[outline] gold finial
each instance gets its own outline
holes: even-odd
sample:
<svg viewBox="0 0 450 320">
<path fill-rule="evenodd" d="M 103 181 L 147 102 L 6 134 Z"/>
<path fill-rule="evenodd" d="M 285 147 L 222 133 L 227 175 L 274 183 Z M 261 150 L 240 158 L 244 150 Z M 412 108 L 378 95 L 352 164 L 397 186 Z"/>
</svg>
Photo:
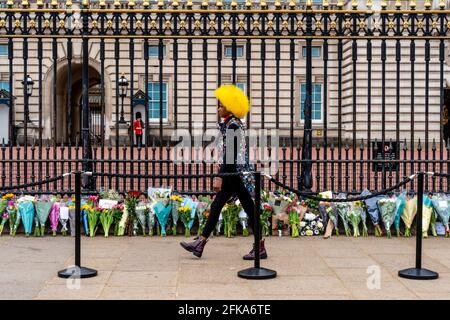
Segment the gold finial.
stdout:
<svg viewBox="0 0 450 320">
<path fill-rule="evenodd" d="M 105 8 L 106 6 L 106 2 L 103 0 L 101 0 L 99 3 L 99 7 L 101 8 Z"/>
<path fill-rule="evenodd" d="M 251 8 L 252 7 L 252 3 L 251 0 L 247 0 L 246 3 L 246 7 Z"/>
<path fill-rule="evenodd" d="M 150 5 L 148 1 L 143 1 L 143 6 L 144 8 L 148 8 L 149 6 Z"/>
<path fill-rule="evenodd" d="M 58 6 L 58 2 L 56 0 L 52 0 L 51 5 L 51 6 L 56 7 Z"/>
<path fill-rule="evenodd" d="M 445 9 L 446 5 L 446 2 L 442 0 L 439 2 L 439 6 L 441 9 Z"/>
<path fill-rule="evenodd" d="M 131 0 L 129 0 L 128 3 L 128 7 L 133 8 L 135 7 L 135 1 Z"/>
<path fill-rule="evenodd" d="M 232 0 L 231 5 L 232 8 L 236 8 L 237 6 L 237 2 L 234 0 Z"/>
<path fill-rule="evenodd" d="M 164 1 L 163 0 L 159 0 L 157 4 L 158 7 L 163 7 L 164 5 Z"/>
<path fill-rule="evenodd" d="M 397 9 L 401 9 L 402 4 L 401 1 L 397 0 L 395 4 L 395 6 Z"/>
<path fill-rule="evenodd" d="M 8 0 L 7 2 L 7 6 L 10 7 L 11 7 L 15 4 L 14 3 L 12 0 Z"/>
<path fill-rule="evenodd" d="M 267 4 L 265 0 L 261 0 L 260 3 L 261 8 L 263 9 L 267 7 Z"/>
<path fill-rule="evenodd" d="M 177 0 L 173 0 L 171 6 L 172 4 L 172 7 L 176 8 L 180 5 L 179 4 Z"/>
<path fill-rule="evenodd" d="M 410 3 L 410 7 L 413 9 L 415 9 L 416 5 L 416 1 L 415 0 L 411 0 Z"/>
<path fill-rule="evenodd" d="M 44 6 L 44 4 L 42 0 L 38 0 L 36 3 L 39 9 L 40 8 Z"/>
<path fill-rule="evenodd" d="M 208 6 L 209 5 L 207 0 L 205 0 L 203 1 L 201 6 L 207 8 Z"/>
<path fill-rule="evenodd" d="M 84 8 L 85 7 L 89 7 L 89 1 L 87 0 L 83 0 L 82 4 Z"/>
<path fill-rule="evenodd" d="M 327 0 L 323 0 L 323 7 L 326 9 L 328 9 L 329 5 L 329 1 Z"/>
<path fill-rule="evenodd" d="M 223 5 L 222 1 L 221 0 L 217 0 L 216 4 L 216 8 L 217 7 L 220 9 Z"/>
<path fill-rule="evenodd" d="M 381 7 L 382 9 L 386 9 L 388 4 L 387 5 L 387 1 L 381 1 Z"/>
<path fill-rule="evenodd" d="M 21 4 L 24 8 L 28 7 L 29 6 L 29 2 L 27 0 L 23 0 Z"/>
<path fill-rule="evenodd" d="M 307 0 L 306 2 L 306 6 L 309 7 L 313 6 L 312 5 L 312 1 L 311 0 Z"/>
<path fill-rule="evenodd" d="M 342 10 L 342 8 L 344 5 L 343 1 L 341 0 L 339 0 L 337 3 L 337 7 L 340 7 Z"/>
<path fill-rule="evenodd" d="M 113 6 L 117 8 L 116 9 L 120 7 L 121 6 L 120 1 L 116 0 L 113 5 L 115 5 Z"/>
<path fill-rule="evenodd" d="M 275 4 L 276 9 L 280 9 L 281 8 L 281 4 L 279 0 L 276 0 L 274 6 Z M 306 1 L 309 2 L 310 2 L 310 0 Z"/>
<path fill-rule="evenodd" d="M 289 7 L 291 8 L 295 8 L 296 7 L 296 3 L 295 0 L 290 0 L 289 3 Z"/>
<path fill-rule="evenodd" d="M 432 5 L 430 1 L 428 0 L 426 0 L 424 6 L 426 9 L 429 9 L 431 6 Z"/>
<path fill-rule="evenodd" d="M 191 9 L 193 5 L 193 4 L 192 0 L 188 0 L 187 4 L 185 5 L 190 9 Z"/>
<path fill-rule="evenodd" d="M 367 0 L 366 6 L 368 7 L 366 8 L 372 9 L 370 8 L 374 5 L 373 4 L 372 0 Z"/>
<path fill-rule="evenodd" d="M 358 1 L 356 0 L 352 0 L 352 8 L 355 9 L 358 7 Z"/>
<path fill-rule="evenodd" d="M 67 0 L 66 3 L 66 7 L 72 7 L 72 1 L 71 0 Z"/>
</svg>

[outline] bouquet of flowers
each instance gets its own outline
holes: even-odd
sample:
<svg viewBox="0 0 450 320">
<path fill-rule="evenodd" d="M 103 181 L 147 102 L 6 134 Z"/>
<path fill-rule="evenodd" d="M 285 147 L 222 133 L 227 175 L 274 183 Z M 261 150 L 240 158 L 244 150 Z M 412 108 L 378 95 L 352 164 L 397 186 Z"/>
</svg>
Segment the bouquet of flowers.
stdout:
<svg viewBox="0 0 450 320">
<path fill-rule="evenodd" d="M 126 206 L 122 206 L 122 212 L 121 217 L 118 223 L 117 232 L 117 236 L 123 236 L 125 233 L 127 225 L 128 219 L 128 211 Z M 116 211 L 116 217 L 118 217 L 118 213 Z M 117 210 L 120 208 L 116 208 Z"/>
<path fill-rule="evenodd" d="M 270 219 L 274 213 L 273 207 L 269 204 L 264 202 L 263 207 L 261 213 L 260 219 L 262 228 L 262 235 L 265 236 L 269 236 L 270 234 Z"/>
<path fill-rule="evenodd" d="M 339 202 L 341 203 L 336 203 L 336 206 L 338 214 L 342 221 L 344 226 L 345 233 L 347 237 L 351 236 L 351 234 L 349 226 L 349 218 L 348 213 L 351 209 L 351 207 L 350 203 L 346 202 Z"/>
<path fill-rule="evenodd" d="M 411 235 L 411 228 L 415 215 L 416 217 L 417 209 L 417 199 L 416 197 L 412 197 L 410 198 L 406 198 L 405 207 L 401 217 L 405 225 L 405 237 L 410 237 Z"/>
<path fill-rule="evenodd" d="M 290 210 L 289 217 L 289 222 L 291 230 L 291 236 L 294 238 L 299 237 L 300 233 L 299 234 L 300 222 L 299 215 L 297 211 L 294 208 Z"/>
<path fill-rule="evenodd" d="M 50 212 L 49 218 L 53 236 L 56 236 L 57 232 L 57 229 L 59 221 L 60 203 L 55 201 Z"/>
<path fill-rule="evenodd" d="M 127 193 L 125 200 L 125 206 L 127 210 L 128 214 L 127 228 L 128 234 L 129 236 L 138 234 L 137 233 L 137 225 L 136 206 L 139 200 L 139 198 L 141 194 L 139 191 L 131 191 Z"/>
<path fill-rule="evenodd" d="M 363 203 L 360 201 L 356 201 L 352 203 L 351 202 L 350 209 L 348 212 L 348 219 L 352 225 L 353 231 L 353 236 L 355 237 L 359 237 L 360 235 L 359 229 L 359 225 L 362 219 L 362 213 L 364 210 Z"/>
<path fill-rule="evenodd" d="M 375 236 L 378 237 L 382 236 L 382 231 L 380 225 L 380 212 L 378 206 L 378 201 L 386 197 L 382 196 L 378 196 L 365 200 L 364 199 L 365 206 L 366 204 L 367 211 L 374 225 L 375 229 Z M 361 194 L 361 196 L 366 196 L 371 194 L 370 190 L 365 189 Z"/>
<path fill-rule="evenodd" d="M 396 213 L 396 201 L 395 196 L 394 198 L 390 198 L 380 199 L 378 202 L 379 209 L 383 223 L 384 224 L 388 239 L 389 238 L 391 238 L 391 233 L 390 228 L 394 220 Z"/>
<path fill-rule="evenodd" d="M 320 216 L 310 212 L 305 214 L 304 220 L 300 222 L 300 235 L 303 236 L 317 236 L 324 233 L 324 226 L 322 218 Z"/>
<path fill-rule="evenodd" d="M 401 234 L 400 229 L 400 225 L 401 217 L 403 213 L 405 207 L 406 201 L 406 192 L 405 192 L 403 193 L 402 193 L 396 197 L 396 214 L 394 220 L 394 226 L 396 230 L 397 237 L 400 237 Z"/>
<path fill-rule="evenodd" d="M 153 206 L 153 210 L 154 210 L 160 226 L 161 230 L 161 232 L 160 232 L 162 236 L 166 236 L 166 227 L 169 217 L 170 214 L 171 216 L 172 209 L 171 204 L 167 202 L 167 206 L 165 201 L 157 201 Z"/>
<path fill-rule="evenodd" d="M 30 199 L 35 199 L 32 197 L 28 197 L 26 196 L 18 200 L 18 209 L 24 225 L 25 233 L 27 237 L 30 235 L 32 230 L 34 217 L 35 215 L 35 210 L 33 201 Z"/>
<path fill-rule="evenodd" d="M 8 202 L 7 210 L 9 219 L 10 235 L 15 237 L 19 224 L 20 226 L 21 218 L 15 203 L 12 200 Z"/>
<path fill-rule="evenodd" d="M 62 231 L 63 236 L 66 236 L 68 228 L 67 229 L 67 224 L 69 217 L 69 208 L 66 206 L 60 206 L 59 216 L 59 220 L 62 226 L 61 233 Z"/>
<path fill-rule="evenodd" d="M 90 237 L 94 237 L 96 233 L 98 227 L 98 223 L 101 215 L 102 213 L 105 209 L 98 207 L 94 208 L 92 208 L 88 211 L 88 215 L 89 233 Z"/>
<path fill-rule="evenodd" d="M 99 197 L 97 196 L 89 196 L 88 198 L 87 205 L 91 207 L 97 207 L 99 199 Z"/>
<path fill-rule="evenodd" d="M 439 217 L 445 228 L 445 237 L 450 237 L 449 221 L 450 215 L 450 208 L 449 203 L 450 199 L 447 195 L 443 194 L 433 195 L 432 202 L 433 206 Z"/>
<path fill-rule="evenodd" d="M 147 218 L 148 215 L 147 212 L 149 210 L 150 204 L 146 201 L 140 201 L 136 206 L 135 210 L 137 219 L 141 227 L 142 233 L 145 237 L 146 234 Z"/>
<path fill-rule="evenodd" d="M 8 205 L 9 199 L 9 195 L 4 195 L 0 201 L 0 215 L 2 216 L 2 220 L 0 224 L 0 234 L 1 236 L 6 221 L 9 221 L 9 215 L 6 209 Z"/>
<path fill-rule="evenodd" d="M 37 233 L 35 228 L 35 235 L 40 236 L 44 236 L 45 230 L 45 225 L 48 218 L 53 205 L 53 202 L 49 199 L 45 197 L 46 198 L 43 197 L 35 202 L 35 206 L 36 212 L 35 221 L 36 219 L 38 226 L 37 231 Z"/>
<path fill-rule="evenodd" d="M 179 218 L 178 212 L 178 208 L 180 207 L 183 200 L 183 198 L 177 195 L 172 195 L 170 198 L 172 206 L 172 224 L 173 222 L 172 229 L 172 234 L 175 235 L 177 234 L 177 225 Z"/>
<path fill-rule="evenodd" d="M 269 203 L 272 207 L 275 214 L 277 214 L 283 211 L 293 202 L 295 198 L 295 194 L 289 193 L 291 192 L 281 191 L 276 191 L 275 193 L 271 193 L 269 199 Z"/>
<path fill-rule="evenodd" d="M 114 212 L 111 210 L 106 209 L 102 209 L 102 210 L 100 213 L 99 219 L 101 224 L 104 231 L 104 237 L 108 237 L 110 228 L 114 220 Z"/>
<path fill-rule="evenodd" d="M 120 195 L 117 191 L 113 190 L 102 190 L 100 193 L 100 198 L 102 199 L 111 200 L 120 201 L 121 199 Z"/>
<path fill-rule="evenodd" d="M 221 213 L 222 213 L 224 224 L 224 233 L 226 237 L 230 238 L 235 236 L 236 234 L 236 226 L 239 219 L 238 215 L 241 208 L 235 202 L 231 202 L 226 204 Z"/>
<path fill-rule="evenodd" d="M 113 218 L 114 230 L 114 234 L 116 237 L 119 233 L 119 229 L 120 221 L 121 221 L 124 209 L 123 204 L 118 204 L 114 206 L 113 206 L 111 210 Z"/>
<path fill-rule="evenodd" d="M 200 201 L 197 206 L 197 211 L 196 209 L 199 225 L 199 226 L 197 234 L 199 237 L 203 231 L 206 224 L 207 219 L 209 215 L 210 206 L 211 204 L 211 200 L 207 197 L 199 197 L 199 201 Z"/>
<path fill-rule="evenodd" d="M 190 237 L 190 231 L 189 224 L 193 219 L 191 215 L 192 211 L 192 209 L 188 206 L 183 206 L 178 208 L 178 211 L 180 219 L 184 225 L 185 229 L 185 235 L 186 237 Z"/>
<path fill-rule="evenodd" d="M 336 236 L 339 236 L 338 223 L 338 215 L 336 203 L 330 203 L 324 202 L 319 204 L 319 211 L 324 211 L 323 215 L 324 215 L 328 216 L 328 220 L 326 229 L 324 237 L 326 239 L 331 237 L 333 229 L 335 229 L 335 232 Z"/>
<path fill-rule="evenodd" d="M 89 205 L 86 204 L 81 207 L 81 219 L 85 235 L 88 236 L 89 236 L 89 231 L 88 214 L 89 210 L 91 210 L 94 208 Z"/>
<path fill-rule="evenodd" d="M 425 195 L 423 195 L 423 202 L 422 223 L 422 237 L 427 239 L 428 235 L 428 231 L 430 227 L 431 219 L 433 214 L 433 210 L 432 203 L 431 199 Z"/>
<path fill-rule="evenodd" d="M 248 216 L 244 209 L 242 208 L 239 213 L 239 223 L 241 224 L 243 232 L 243 236 L 246 237 L 250 236 L 249 235 L 248 224 Z"/>
</svg>

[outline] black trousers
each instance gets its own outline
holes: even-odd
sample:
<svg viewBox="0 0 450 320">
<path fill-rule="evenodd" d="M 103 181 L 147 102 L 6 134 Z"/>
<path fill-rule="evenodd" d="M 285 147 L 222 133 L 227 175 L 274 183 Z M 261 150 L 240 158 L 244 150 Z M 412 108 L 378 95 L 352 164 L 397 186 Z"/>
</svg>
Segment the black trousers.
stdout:
<svg viewBox="0 0 450 320">
<path fill-rule="evenodd" d="M 239 176 L 224 176 L 222 179 L 222 188 L 216 195 L 211 205 L 210 213 L 206 225 L 202 234 L 203 237 L 208 238 L 214 230 L 216 226 L 222 209 L 226 203 L 233 195 L 237 196 L 242 206 L 248 217 L 248 224 L 254 232 L 254 212 L 255 206 L 252 198 Z"/>
<path fill-rule="evenodd" d="M 142 135 L 136 135 L 136 142 L 138 147 L 142 147 Z"/>
</svg>

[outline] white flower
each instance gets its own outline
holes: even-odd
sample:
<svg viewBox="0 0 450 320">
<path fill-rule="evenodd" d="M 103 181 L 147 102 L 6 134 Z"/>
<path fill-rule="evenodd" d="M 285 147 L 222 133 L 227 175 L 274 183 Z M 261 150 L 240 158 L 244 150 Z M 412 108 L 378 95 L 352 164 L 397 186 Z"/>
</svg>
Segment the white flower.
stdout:
<svg viewBox="0 0 450 320">
<path fill-rule="evenodd" d="M 314 220 L 316 216 L 314 215 L 316 214 L 310 213 L 306 213 L 304 219 L 308 221 L 310 221 Z"/>
<path fill-rule="evenodd" d="M 300 223 L 300 227 L 305 227 L 306 226 L 306 222 L 305 221 L 301 221 Z"/>
<path fill-rule="evenodd" d="M 306 233 L 307 236 L 312 236 L 314 234 L 312 230 L 307 230 Z"/>
<path fill-rule="evenodd" d="M 319 230 L 315 230 L 314 233 L 315 235 L 319 235 L 320 231 L 319 233 Z"/>
<path fill-rule="evenodd" d="M 316 224 L 316 221 L 312 221 L 311 224 L 311 226 L 316 226 L 317 222 Z"/>
<path fill-rule="evenodd" d="M 322 229 L 323 227 L 323 223 L 322 222 L 318 222 L 317 225 L 318 228 Z"/>
</svg>

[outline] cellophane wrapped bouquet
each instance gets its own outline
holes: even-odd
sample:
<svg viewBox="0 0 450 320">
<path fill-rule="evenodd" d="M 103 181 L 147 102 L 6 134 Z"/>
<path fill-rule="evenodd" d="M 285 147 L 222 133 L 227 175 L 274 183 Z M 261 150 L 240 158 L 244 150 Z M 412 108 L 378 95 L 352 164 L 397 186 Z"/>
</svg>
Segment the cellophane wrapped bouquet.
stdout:
<svg viewBox="0 0 450 320">
<path fill-rule="evenodd" d="M 33 223 L 34 222 L 35 210 L 34 204 L 35 198 L 31 196 L 24 196 L 20 198 L 19 198 L 17 202 L 18 202 L 18 209 L 24 226 L 25 232 L 26 237 L 29 237 L 32 231 Z"/>
<path fill-rule="evenodd" d="M 362 201 L 355 201 L 350 203 L 349 210 L 347 213 L 347 216 L 348 220 L 352 226 L 353 230 L 353 236 L 355 237 L 359 237 L 360 235 L 359 229 L 359 225 L 361 222 L 364 209 L 364 205 Z"/>
<path fill-rule="evenodd" d="M 166 189 L 154 192 L 151 198 L 152 204 L 152 208 L 155 213 L 156 217 L 158 220 L 160 229 L 158 229 L 158 235 L 166 236 L 166 228 L 168 221 L 169 217 L 172 212 L 171 193 L 171 189 Z"/>
<path fill-rule="evenodd" d="M 193 219 L 191 215 L 192 211 L 192 209 L 188 206 L 182 206 L 178 208 L 178 213 L 179 217 L 185 228 L 185 237 L 189 237 L 191 236 L 189 224 Z"/>
<path fill-rule="evenodd" d="M 14 195 L 12 194 L 5 194 L 0 200 L 0 216 L 1 220 L 0 225 L 0 235 L 2 234 L 4 226 L 9 219 L 9 214 L 7 210 L 7 207 L 10 200 L 13 199 Z"/>
<path fill-rule="evenodd" d="M 36 212 L 35 219 L 36 226 L 35 231 L 35 236 L 44 236 L 45 230 L 45 225 L 47 221 L 51 211 L 53 204 L 54 203 L 52 198 L 48 196 L 42 196 L 38 198 L 37 198 L 35 202 L 35 208 Z"/>
<path fill-rule="evenodd" d="M 179 219 L 178 208 L 180 207 L 183 200 L 184 199 L 180 196 L 175 194 L 170 197 L 172 208 L 172 213 L 171 211 L 172 217 L 172 233 L 173 235 L 177 235 L 177 224 Z"/>
<path fill-rule="evenodd" d="M 212 201 L 209 197 L 203 196 L 199 196 L 198 201 L 199 199 L 199 204 L 198 202 L 196 213 L 197 211 L 198 221 L 199 225 L 197 234 L 199 237 L 202 233 L 206 225 L 207 220 L 209 216 L 210 209 Z"/>
<path fill-rule="evenodd" d="M 386 232 L 387 237 L 391 239 L 391 227 L 395 219 L 397 206 L 395 197 L 391 197 L 389 198 L 384 198 L 379 200 L 378 203 L 379 211 L 381 215 L 381 219 L 384 225 Z"/>
<path fill-rule="evenodd" d="M 378 206 L 378 201 L 381 199 L 385 198 L 385 196 L 377 196 L 364 200 L 366 207 L 367 212 L 374 226 L 375 232 L 375 236 L 380 238 L 383 234 L 382 230 L 380 226 L 380 212 Z M 370 191 L 366 189 L 361 194 L 361 196 L 365 196 L 372 195 Z"/>
<path fill-rule="evenodd" d="M 241 206 L 235 203 L 237 202 L 233 201 L 231 202 L 226 204 L 221 213 L 222 213 L 224 225 L 224 233 L 226 237 L 230 238 L 236 236 L 237 232 L 236 228 L 239 220 L 239 213 L 241 209 Z"/>
<path fill-rule="evenodd" d="M 450 237 L 449 221 L 450 215 L 450 197 L 447 195 L 443 193 L 438 193 L 440 194 L 435 194 L 432 199 L 432 202 L 434 209 L 437 213 L 441 221 L 445 228 L 445 237 Z"/>
</svg>

